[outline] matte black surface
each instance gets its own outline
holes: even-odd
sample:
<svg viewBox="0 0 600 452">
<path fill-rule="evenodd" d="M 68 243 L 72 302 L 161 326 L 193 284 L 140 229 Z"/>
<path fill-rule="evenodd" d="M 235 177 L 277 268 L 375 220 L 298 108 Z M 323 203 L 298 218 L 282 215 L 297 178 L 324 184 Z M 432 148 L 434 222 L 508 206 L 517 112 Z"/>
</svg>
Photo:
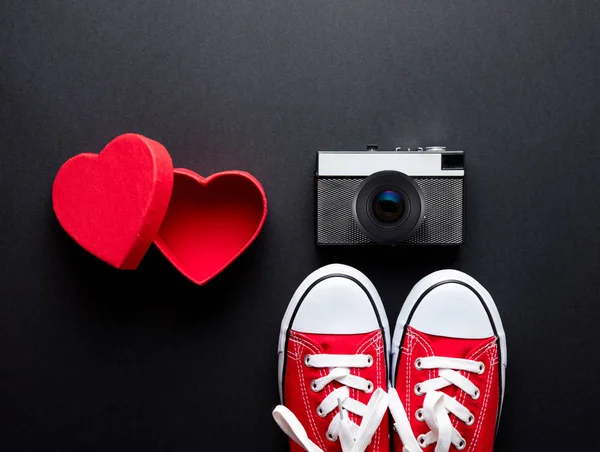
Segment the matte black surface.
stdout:
<svg viewBox="0 0 600 452">
<path fill-rule="evenodd" d="M 363 270 L 380 290 L 392 324 L 412 284 L 431 271 L 448 266 L 469 272 L 490 290 L 498 304 L 508 336 L 507 393 L 497 451 L 555 451 L 594 446 L 581 441 L 597 428 L 593 408 L 600 395 L 596 357 L 600 336 L 600 203 L 599 199 L 600 137 L 600 3 L 590 0 L 459 0 L 328 0 L 100 1 L 6 0 L 0 3 L 0 224 L 0 450 L 125 451 L 285 450 L 287 442 L 269 415 L 277 400 L 276 348 L 280 319 L 295 288 L 307 274 L 322 264 L 339 261 Z M 119 272 L 90 257 L 62 232 L 51 210 L 51 183 L 61 163 L 78 152 L 98 152 L 110 139 L 126 131 L 140 132 L 165 144 L 176 164 L 207 174 L 231 168 L 249 170 L 263 182 L 269 198 L 270 214 L 260 239 L 229 269 L 204 289 L 190 284 L 153 248 L 137 272 Z M 384 148 L 434 144 L 467 150 L 467 242 L 461 249 L 317 249 L 312 245 L 314 152 L 319 149 L 363 149 L 368 142 Z"/>
</svg>

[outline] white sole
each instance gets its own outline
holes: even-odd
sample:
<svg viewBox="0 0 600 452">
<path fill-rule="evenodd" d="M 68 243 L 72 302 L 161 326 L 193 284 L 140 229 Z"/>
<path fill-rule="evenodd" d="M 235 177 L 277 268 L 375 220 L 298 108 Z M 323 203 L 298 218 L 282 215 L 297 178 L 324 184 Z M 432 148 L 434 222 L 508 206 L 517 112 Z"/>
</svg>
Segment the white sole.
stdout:
<svg viewBox="0 0 600 452">
<path fill-rule="evenodd" d="M 379 317 L 384 334 L 387 367 L 389 368 L 390 336 L 389 322 L 381 299 L 377 291 L 371 281 L 360 271 L 352 267 L 341 264 L 331 264 L 320 268 L 309 275 L 300 285 L 295 292 L 287 308 L 282 321 L 279 338 L 278 347 L 278 379 L 280 399 L 283 404 L 283 373 L 286 356 L 286 343 L 291 321 L 298 304 L 308 289 L 315 283 L 320 280 L 329 276 L 340 275 L 349 277 L 357 281 L 367 290 L 373 301 Z"/>
<path fill-rule="evenodd" d="M 504 393 L 506 377 L 507 357 L 507 353 L 506 336 L 497 307 L 488 291 L 472 277 L 466 274 L 456 270 L 440 270 L 429 275 L 418 282 L 411 291 L 403 305 L 396 323 L 392 343 L 392 355 L 391 378 L 394 388 L 396 383 L 396 373 L 397 365 L 400 353 L 400 343 L 403 338 L 407 322 L 416 305 L 419 301 L 424 293 L 434 286 L 447 282 L 456 281 L 461 282 L 472 288 L 478 294 L 485 304 L 498 338 L 500 350 L 500 368 L 501 376 L 500 401 L 499 414 L 501 410 L 504 398 Z"/>
</svg>

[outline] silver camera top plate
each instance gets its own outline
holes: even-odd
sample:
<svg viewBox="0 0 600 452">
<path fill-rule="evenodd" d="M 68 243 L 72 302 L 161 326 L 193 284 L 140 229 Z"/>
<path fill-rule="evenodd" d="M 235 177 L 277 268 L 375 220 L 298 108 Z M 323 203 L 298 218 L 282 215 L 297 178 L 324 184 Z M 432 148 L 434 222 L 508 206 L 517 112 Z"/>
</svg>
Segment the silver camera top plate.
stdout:
<svg viewBox="0 0 600 452">
<path fill-rule="evenodd" d="M 373 146 L 369 151 L 318 151 L 317 156 L 317 163 L 316 172 L 317 176 L 328 176 L 365 177 L 375 172 L 387 170 L 397 170 L 409 176 L 438 177 L 464 177 L 464 167 L 454 167 L 445 165 L 445 161 L 452 156 L 463 156 L 463 151 L 447 151 L 442 147 L 431 147 L 426 150 L 419 148 L 415 151 L 379 151 Z"/>
</svg>

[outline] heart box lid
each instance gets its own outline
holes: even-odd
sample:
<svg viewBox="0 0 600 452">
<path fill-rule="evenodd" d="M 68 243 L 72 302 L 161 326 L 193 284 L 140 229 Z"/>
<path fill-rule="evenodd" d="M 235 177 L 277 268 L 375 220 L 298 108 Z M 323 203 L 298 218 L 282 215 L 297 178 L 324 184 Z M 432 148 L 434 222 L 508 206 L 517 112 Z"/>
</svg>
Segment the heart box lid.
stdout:
<svg viewBox="0 0 600 452">
<path fill-rule="evenodd" d="M 173 168 L 171 157 L 162 144 L 138 134 L 124 134 L 114 139 L 98 154 L 86 153 L 78 155 L 65 162 L 58 172 L 53 185 L 53 207 L 60 224 L 75 241 L 90 253 L 116 268 L 123 269 L 136 269 L 153 241 L 163 254 L 179 271 L 196 284 L 205 284 L 222 271 L 249 246 L 259 233 L 265 221 L 267 210 L 266 196 L 260 182 L 248 173 L 241 171 L 227 171 L 205 178 L 190 170 Z"/>
</svg>

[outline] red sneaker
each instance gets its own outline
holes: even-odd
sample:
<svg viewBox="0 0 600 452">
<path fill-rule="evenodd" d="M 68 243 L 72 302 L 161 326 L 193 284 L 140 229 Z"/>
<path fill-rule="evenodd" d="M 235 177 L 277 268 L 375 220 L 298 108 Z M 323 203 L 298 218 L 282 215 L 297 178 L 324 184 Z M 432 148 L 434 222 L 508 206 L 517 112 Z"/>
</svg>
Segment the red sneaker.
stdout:
<svg viewBox="0 0 600 452">
<path fill-rule="evenodd" d="M 386 452 L 390 449 L 387 409 L 387 360 L 389 349 L 389 326 L 381 300 L 372 283 L 358 270 L 344 265 L 334 264 L 319 269 L 306 278 L 294 294 L 283 319 L 278 347 L 280 396 L 282 404 L 272 412 L 276 422 L 291 439 L 291 451 L 362 452 Z"/>
<path fill-rule="evenodd" d="M 457 450 L 472 452 L 489 452 L 493 450 L 494 439 L 502 404 L 507 359 L 505 335 L 498 311 L 489 293 L 477 281 L 465 274 L 451 269 L 433 273 L 422 280 L 413 288 L 401 310 L 395 329 L 392 348 L 392 363 L 394 387 L 389 394 L 390 409 L 399 438 L 394 435 L 394 452 L 445 452 Z"/>
</svg>

